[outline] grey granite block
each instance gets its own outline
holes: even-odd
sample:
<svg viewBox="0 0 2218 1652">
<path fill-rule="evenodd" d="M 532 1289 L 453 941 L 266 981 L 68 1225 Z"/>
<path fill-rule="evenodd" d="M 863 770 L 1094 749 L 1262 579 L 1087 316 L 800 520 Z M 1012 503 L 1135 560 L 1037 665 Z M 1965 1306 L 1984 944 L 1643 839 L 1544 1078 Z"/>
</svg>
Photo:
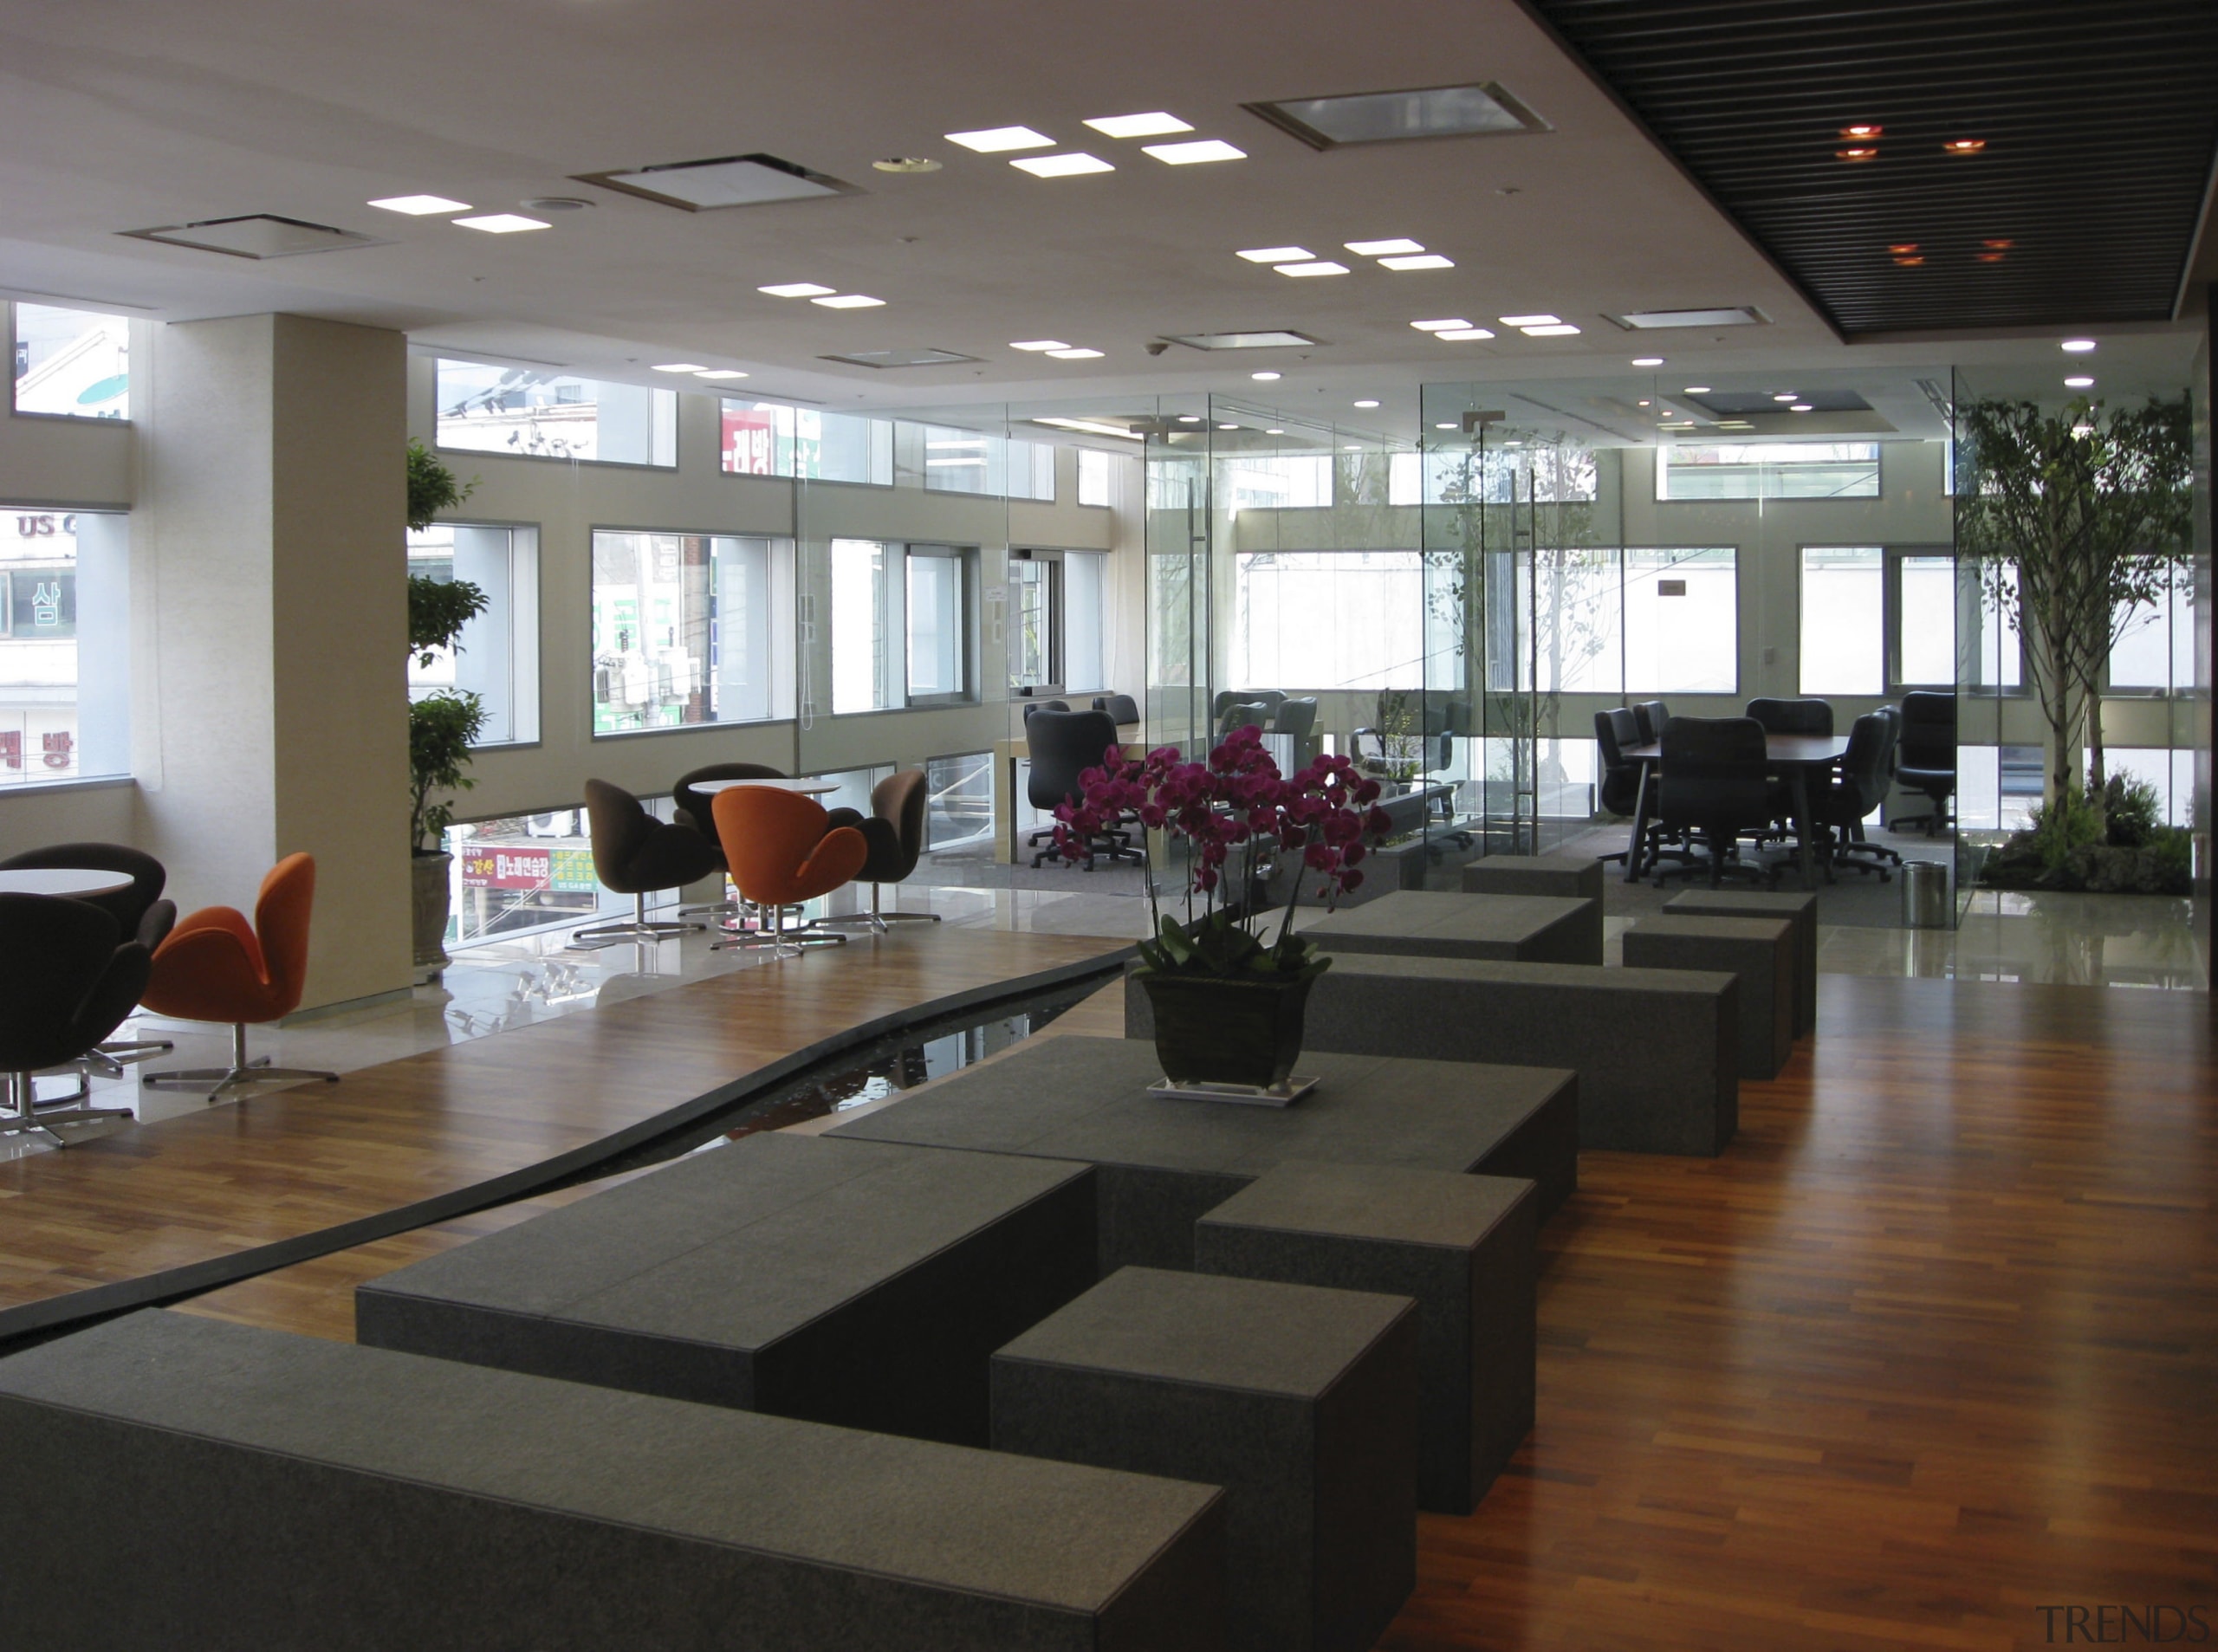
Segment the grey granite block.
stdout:
<svg viewBox="0 0 2218 1652">
<path fill-rule="evenodd" d="M 1670 916 L 1644 917 L 1629 928 L 1623 937 L 1625 965 L 1633 968 L 1732 972 L 1739 978 L 1739 1071 L 1742 1078 L 1767 1079 L 1775 1077 L 1793 1052 L 1795 985 L 1794 925 L 1787 919 Z"/>
<path fill-rule="evenodd" d="M 148 1310 L 0 1361 L 0 1542 L 38 1562 L 10 1569 L 5 1638 L 10 1645 L 233 1652 L 788 1652 L 794 1647 L 1083 1651 L 1222 1647 L 1224 1498 L 1212 1487 L 792 1422 Z"/>
<path fill-rule="evenodd" d="M 1730 974 L 1341 954 L 1314 985 L 1307 1008 L 1305 1065 L 1321 1059 L 1314 1052 L 1340 1051 L 1448 1060 L 1570 1067 L 1578 1074 L 1578 1146 L 1586 1149 L 1715 1156 L 1737 1129 L 1739 981 Z M 1151 1037 L 1151 1017 L 1144 989 L 1128 977 L 1125 1006 L 1127 1038 Z M 1494 1173 L 1528 1175 L 1542 1182 L 1544 1219 L 1556 1208 L 1545 1177 L 1529 1169 L 1496 1166 Z"/>
<path fill-rule="evenodd" d="M 1196 1267 L 1203 1273 L 1411 1296 L 1418 1301 L 1419 1507 L 1458 1515 L 1469 1513 L 1534 1424 L 1536 1382 L 1537 1198 L 1530 1181 L 1385 1167 L 1288 1163 L 1277 1167 L 1201 1219 L 1196 1235 Z"/>
<path fill-rule="evenodd" d="M 1467 894 L 1542 896 L 1589 900 L 1593 904 L 1580 956 L 1557 961 L 1600 964 L 1603 961 L 1604 922 L 1603 918 L 1604 868 L 1599 858 L 1548 855 L 1532 856 L 1495 854 L 1466 863 L 1461 869 L 1461 889 Z"/>
<path fill-rule="evenodd" d="M 1150 1096 L 1146 1087 L 1163 1077 L 1151 1042 L 1067 1036 L 1036 1040 L 997 1060 L 953 1074 L 888 1107 L 827 1131 L 824 1140 L 892 1142 L 1080 1161 L 1097 1167 L 1101 1274 L 1130 1264 L 1191 1268 L 1195 1219 L 1284 1159 L 1403 1165 L 1453 1172 L 1527 1176 L 1540 1184 L 1542 1215 L 1551 1214 L 1577 1186 L 1578 1085 L 1569 1072 L 1308 1052 L 1297 1070 L 1321 1081 L 1312 1094 L 1284 1109 Z M 1127 983 L 1144 1007 L 1145 991 Z"/>
<path fill-rule="evenodd" d="M 993 1349 L 1093 1282 L 1097 1247 L 1094 1176 L 1085 1165 L 1032 1157 L 963 1156 L 763 1131 L 362 1285 L 356 1291 L 357 1338 L 372 1345 L 852 1427 L 974 1444 L 986 1439 L 987 1360 Z"/>
<path fill-rule="evenodd" d="M 1002 1350 L 993 1359 L 993 1440 L 996 1449 L 1222 1485 L 1226 1492 L 1230 1644 L 1255 1652 L 1352 1652 L 1372 1645 L 1414 1587 L 1417 1313 L 1408 1298 L 1126 1267 Z"/>
<path fill-rule="evenodd" d="M 1664 912 L 1670 916 L 1786 918 L 1795 924 L 1797 956 L 1795 993 L 1794 1036 L 1799 1039 L 1815 1031 L 1819 945 L 1817 896 L 1814 892 L 1767 891 L 1728 889 L 1711 890 L 1695 887 L 1675 895 L 1664 904 Z"/>
<path fill-rule="evenodd" d="M 1299 923 L 1299 932 L 1328 951 L 1513 961 L 1600 963 L 1599 905 L 1579 898 L 1513 894 L 1469 894 L 1400 891 L 1359 906 L 1324 914 Z"/>
</svg>

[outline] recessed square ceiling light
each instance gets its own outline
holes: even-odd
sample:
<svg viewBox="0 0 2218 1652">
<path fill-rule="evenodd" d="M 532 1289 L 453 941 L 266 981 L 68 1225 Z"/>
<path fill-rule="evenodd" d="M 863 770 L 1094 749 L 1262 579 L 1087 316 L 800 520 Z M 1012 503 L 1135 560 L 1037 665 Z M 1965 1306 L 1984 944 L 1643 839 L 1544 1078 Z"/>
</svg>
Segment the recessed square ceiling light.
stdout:
<svg viewBox="0 0 2218 1652">
<path fill-rule="evenodd" d="M 625 192 L 691 212 L 827 197 L 854 192 L 852 185 L 775 156 L 758 153 L 661 165 L 626 171 L 574 175 L 580 181 Z"/>
<path fill-rule="evenodd" d="M 1019 159 L 1009 163 L 1014 166 L 1041 178 L 1051 178 L 1105 172 L 1115 170 L 1112 165 L 1084 152 L 1071 152 L 1054 155 Z"/>
<path fill-rule="evenodd" d="M 496 213 L 469 217 L 459 217 L 450 220 L 454 225 L 490 234 L 506 234 L 542 230 L 552 226 L 546 221 L 513 213 Z"/>
<path fill-rule="evenodd" d="M 932 348 L 911 348 L 862 351 L 824 355 L 819 359 L 879 370 L 942 366 L 975 362 L 981 359 L 963 353 Z"/>
<path fill-rule="evenodd" d="M 1223 140 L 1204 139 L 1187 142 L 1144 146 L 1144 152 L 1166 164 L 1178 165 L 1235 160 L 1247 158 L 1245 152 Z"/>
<path fill-rule="evenodd" d="M 1437 331 L 1431 336 L 1447 341 L 1482 341 L 1494 339 L 1495 335 L 1492 330 L 1481 327 L 1467 327 Z"/>
<path fill-rule="evenodd" d="M 1313 262 L 1282 264 L 1276 267 L 1277 272 L 1284 275 L 1300 278 L 1346 275 L 1349 271 L 1348 266 L 1331 261 L 1313 261 Z"/>
<path fill-rule="evenodd" d="M 1053 352 L 1071 347 L 1065 341 L 1048 340 L 1012 342 L 1009 347 L 1019 351 L 1032 352 Z"/>
<path fill-rule="evenodd" d="M 696 373 L 695 376 L 706 380 L 729 380 L 746 378 L 749 375 L 744 371 L 730 369 L 704 369 Z"/>
<path fill-rule="evenodd" d="M 678 363 L 657 365 L 653 371 L 672 373 L 695 373 L 705 370 L 705 364 L 681 362 Z"/>
<path fill-rule="evenodd" d="M 1630 330 L 1691 328 L 1765 324 L 1767 319 L 1754 308 L 1741 308 L 1637 312 L 1610 315 L 1606 318 Z"/>
<path fill-rule="evenodd" d="M 1053 146 L 1054 140 L 1026 126 L 1014 126 L 1003 127 L 944 134 L 946 140 L 982 153 L 995 153 L 1017 150 Z"/>
<path fill-rule="evenodd" d="M 760 286 L 756 290 L 769 295 L 782 297 L 816 297 L 831 295 L 838 289 L 816 283 L 803 282 Z"/>
<path fill-rule="evenodd" d="M 1242 259 L 1254 262 L 1271 264 L 1313 260 L 1315 256 L 1307 249 L 1296 246 L 1284 246 L 1274 248 L 1243 249 L 1236 255 Z"/>
<path fill-rule="evenodd" d="M 268 214 L 255 214 L 119 233 L 127 236 L 250 259 L 262 260 L 386 244 L 373 237 L 317 224 Z"/>
<path fill-rule="evenodd" d="M 366 203 L 369 206 L 409 216 L 430 216 L 471 211 L 470 204 L 430 194 L 416 194 L 375 199 Z"/>
<path fill-rule="evenodd" d="M 1083 347 L 1070 347 L 1053 350 L 1047 353 L 1053 359 L 1074 360 L 1100 358 L 1104 353 L 1099 350 Z"/>
<path fill-rule="evenodd" d="M 1247 104 L 1248 111 L 1320 150 L 1349 144 L 1546 131 L 1548 126 L 1497 84 L 1486 83 Z"/>
<path fill-rule="evenodd" d="M 1435 333 L 1454 330 L 1468 329 L 1472 326 L 1469 320 L 1459 318 L 1414 321 L 1411 324 L 1412 327 L 1421 331 Z"/>
<path fill-rule="evenodd" d="M 1381 267 L 1396 271 L 1410 271 L 1454 268 L 1453 260 L 1436 253 L 1382 257 L 1378 261 Z"/>
<path fill-rule="evenodd" d="M 1574 325 L 1559 322 L 1552 325 L 1527 326 L 1519 329 L 1528 337 L 1559 337 L 1577 335 L 1582 330 Z"/>
<path fill-rule="evenodd" d="M 878 298 L 854 294 L 812 298 L 812 302 L 823 307 L 841 309 L 881 307 L 885 301 Z"/>
<path fill-rule="evenodd" d="M 1343 243 L 1346 249 L 1363 256 L 1380 256 L 1392 255 L 1422 254 L 1425 249 L 1422 243 L 1404 238 Z"/>
<path fill-rule="evenodd" d="M 1560 325 L 1561 319 L 1553 314 L 1542 314 L 1504 315 L 1498 318 L 1502 326 L 1519 327 Z"/>
<path fill-rule="evenodd" d="M 1267 330 L 1186 335 L 1163 335 L 1167 341 L 1209 351 L 1232 349 L 1291 347 L 1324 344 L 1325 340 L 1292 330 Z"/>
<path fill-rule="evenodd" d="M 1086 120 L 1083 124 L 1113 139 L 1126 139 L 1193 131 L 1191 125 L 1167 113 L 1158 112 Z"/>
</svg>

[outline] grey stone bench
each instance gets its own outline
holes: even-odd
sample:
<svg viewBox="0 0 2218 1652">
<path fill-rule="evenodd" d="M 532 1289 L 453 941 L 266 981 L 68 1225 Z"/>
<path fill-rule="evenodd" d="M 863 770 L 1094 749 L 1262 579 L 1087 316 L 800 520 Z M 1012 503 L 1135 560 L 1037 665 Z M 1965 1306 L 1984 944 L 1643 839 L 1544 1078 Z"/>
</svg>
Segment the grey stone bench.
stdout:
<svg viewBox="0 0 2218 1652">
<path fill-rule="evenodd" d="M 1417 1312 L 1409 1298 L 1126 1267 L 1000 1351 L 993 1359 L 993 1441 L 998 1450 L 1221 1485 L 1225 1487 L 1229 1644 L 1249 1652 L 1354 1652 L 1372 1647 L 1414 1587 Z"/>
<path fill-rule="evenodd" d="M 1326 913 L 1297 924 L 1298 932 L 1329 951 L 1510 961 L 1601 963 L 1599 903 L 1553 897 L 1398 891 L 1362 905 Z"/>
<path fill-rule="evenodd" d="M 1547 855 L 1489 855 L 1465 864 L 1461 870 L 1461 890 L 1469 894 L 1540 896 L 1592 901 L 1587 942 L 1579 956 L 1559 961 L 1599 964 L 1603 962 L 1604 922 L 1603 917 L 1604 870 L 1599 858 Z"/>
<path fill-rule="evenodd" d="M 1093 1176 L 1083 1164 L 983 1155 L 954 1155 L 762 1131 L 358 1286 L 357 1338 L 367 1344 L 826 1422 L 983 1446 L 986 1429 L 987 1360 L 995 1347 L 1094 1282 L 1096 1241 Z"/>
<path fill-rule="evenodd" d="M 1327 1051 L 1574 1069 L 1578 1075 L 1579 1146 L 1583 1149 L 1715 1156 L 1737 1130 L 1738 981 L 1724 973 L 1339 954 L 1312 989 L 1305 1021 L 1305 1068 Z M 1128 976 L 1125 1005 L 1127 1037 L 1151 1037 L 1152 1020 L 1145 990 Z M 1489 1167 L 1496 1174 L 1533 1174 L 1529 1170 Z"/>
<path fill-rule="evenodd" d="M 796 1648 L 1092 1652 L 1106 1646 L 1221 1648 L 1224 1497 L 1216 1488 L 711 1408 L 242 1326 L 187 1314 L 147 1310 L 0 1361 L 0 1540 L 37 1562 L 10 1568 L 6 1631 L 10 1645 L 251 1652 L 311 1648 L 334 1652 L 781 1652 Z"/>
<path fill-rule="evenodd" d="M 1287 1163 L 1275 1168 L 1199 1220 L 1195 1262 L 1198 1272 L 1411 1296 L 1419 1303 L 1417 1501 L 1422 1509 L 1468 1515 L 1533 1425 L 1536 1388 L 1537 1199 L 1530 1182 L 1385 1167 Z"/>
<path fill-rule="evenodd" d="M 1644 917 L 1629 927 L 1623 938 L 1625 964 L 1629 968 L 1733 972 L 1739 979 L 1739 1071 L 1741 1078 L 1767 1079 L 1775 1076 L 1793 1053 L 1795 986 L 1795 926 L 1787 919 L 1666 915 Z"/>
<path fill-rule="evenodd" d="M 1101 1274 L 1129 1264 L 1185 1269 L 1193 1267 L 1195 1220 L 1287 1159 L 1340 1163 L 1394 1164 L 1451 1172 L 1522 1176 L 1538 1182 L 1543 1217 L 1576 1189 L 1579 1087 L 1569 1072 L 1310 1052 L 1297 1070 L 1321 1080 L 1313 1092 L 1286 1109 L 1151 1096 L 1146 1088 L 1163 1076 L 1151 1042 L 1070 1035 L 1034 1040 L 996 1060 L 950 1075 L 886 1108 L 827 1131 L 827 1142 L 867 1140 L 1079 1161 L 1097 1167 Z"/>
<path fill-rule="evenodd" d="M 1664 911 L 1670 916 L 1786 918 L 1795 924 L 1797 953 L 1793 1032 L 1797 1040 L 1815 1031 L 1819 937 L 1817 895 L 1808 892 L 1689 888 L 1665 902 Z"/>
</svg>

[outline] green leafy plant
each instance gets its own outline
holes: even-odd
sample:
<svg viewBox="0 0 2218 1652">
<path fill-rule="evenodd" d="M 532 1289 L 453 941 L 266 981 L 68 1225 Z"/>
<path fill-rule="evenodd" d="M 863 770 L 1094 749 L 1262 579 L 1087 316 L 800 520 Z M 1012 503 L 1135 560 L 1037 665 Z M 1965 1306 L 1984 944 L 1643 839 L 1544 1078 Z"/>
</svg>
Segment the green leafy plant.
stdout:
<svg viewBox="0 0 2218 1652">
<path fill-rule="evenodd" d="M 473 788 L 476 781 L 464 772 L 470 760 L 470 748 L 483 729 L 487 712 L 476 694 L 442 694 L 413 703 L 410 716 L 410 761 L 412 787 L 411 823 L 412 844 L 417 854 L 438 854 L 440 837 L 454 817 L 451 800 L 440 794 Z"/>
<path fill-rule="evenodd" d="M 457 506 L 469 497 L 479 483 L 475 477 L 467 484 L 458 483 L 454 473 L 418 440 L 412 438 L 407 444 L 407 488 L 406 525 L 410 531 L 421 531 L 430 527 L 439 512 Z"/>
<path fill-rule="evenodd" d="M 2057 797 L 2033 807 L 2029 814 L 2027 834 L 2044 869 L 2052 872 L 2062 868 L 2076 849 L 2104 841 L 2106 829 L 2102 807 L 2076 787 L 2067 786 Z"/>
<path fill-rule="evenodd" d="M 473 745 L 482 732 L 488 715 L 479 695 L 449 690 L 412 701 L 409 712 L 412 804 L 410 826 L 412 852 L 419 856 L 440 853 L 440 838 L 453 818 L 451 794 L 475 787 L 466 772 Z M 485 612 L 490 600 L 482 588 L 467 580 L 442 580 L 419 573 L 408 579 L 408 645 L 411 657 L 419 666 L 431 666 L 441 649 L 459 650 L 459 636 L 469 622 Z M 427 528 L 438 511 L 462 502 L 477 484 L 458 485 L 451 471 L 415 440 L 407 448 L 408 525 L 412 532 Z"/>
<path fill-rule="evenodd" d="M 434 664 L 438 649 L 457 647 L 458 636 L 470 621 L 485 612 L 490 601 L 482 588 L 467 580 L 442 580 L 427 574 L 411 575 L 408 584 L 409 646 L 419 666 L 428 667 Z"/>
<path fill-rule="evenodd" d="M 2162 824 L 2162 801 L 2154 786 L 2147 781 L 2115 774 L 2105 783 L 2091 783 L 2090 794 L 2099 798 L 2099 807 L 2105 823 L 2105 840 L 2112 846 L 2137 847 L 2153 841 Z"/>
</svg>

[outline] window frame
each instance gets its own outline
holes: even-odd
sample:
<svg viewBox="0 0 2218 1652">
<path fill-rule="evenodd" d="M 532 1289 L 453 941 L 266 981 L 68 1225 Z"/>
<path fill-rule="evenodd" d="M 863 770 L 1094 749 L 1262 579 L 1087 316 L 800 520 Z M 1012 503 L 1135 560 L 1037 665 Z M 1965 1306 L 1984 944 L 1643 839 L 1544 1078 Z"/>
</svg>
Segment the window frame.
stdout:
<svg viewBox="0 0 2218 1652">
<path fill-rule="evenodd" d="M 1046 616 L 1047 671 L 1041 682 L 1020 683 L 1014 670 L 1009 671 L 1009 693 L 1017 697 L 1059 695 L 1066 690 L 1067 662 L 1063 632 L 1066 615 L 1064 554 L 1060 549 L 1011 547 L 1008 554 L 1011 568 L 1008 584 L 1013 593 L 1017 583 L 1013 567 L 1019 562 L 1046 567 L 1047 601 Z M 1015 601 L 1011 599 L 1008 617 L 1011 638 L 1015 638 L 1017 618 Z"/>
<path fill-rule="evenodd" d="M 901 608 L 899 627 L 902 658 L 898 679 L 903 691 L 900 709 L 939 709 L 975 704 L 979 702 L 978 619 L 978 548 L 931 541 L 898 541 L 903 557 L 898 587 Z M 957 566 L 956 630 L 960 652 L 959 671 L 963 687 L 950 692 L 918 695 L 910 687 L 914 661 L 910 650 L 910 562 L 919 558 L 954 560 Z"/>
</svg>

